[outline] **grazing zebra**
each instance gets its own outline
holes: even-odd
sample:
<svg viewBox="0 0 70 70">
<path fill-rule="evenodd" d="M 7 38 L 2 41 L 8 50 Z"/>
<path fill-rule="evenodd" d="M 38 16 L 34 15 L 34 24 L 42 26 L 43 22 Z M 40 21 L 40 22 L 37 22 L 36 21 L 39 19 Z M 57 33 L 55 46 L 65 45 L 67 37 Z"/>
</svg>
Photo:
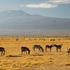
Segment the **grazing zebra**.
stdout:
<svg viewBox="0 0 70 70">
<path fill-rule="evenodd" d="M 70 48 L 67 49 L 68 57 L 70 54 Z"/>
<path fill-rule="evenodd" d="M 25 54 L 30 54 L 30 49 L 26 47 L 23 47 L 22 45 L 21 50 L 22 55 L 24 51 L 25 52 L 27 53 Z"/>
<path fill-rule="evenodd" d="M 48 48 L 49 50 L 50 48 L 50 53 L 51 51 L 51 50 L 53 46 L 54 45 L 46 45 L 45 48 L 46 53 Z"/>
<path fill-rule="evenodd" d="M 56 47 L 56 48 L 57 53 L 59 49 L 61 53 L 61 51 L 62 45 L 57 45 L 55 44 L 52 46 Z"/>
<path fill-rule="evenodd" d="M 5 55 L 5 49 L 2 47 L 0 47 L 0 51 L 1 55 Z"/>
<path fill-rule="evenodd" d="M 44 52 L 44 50 L 41 45 L 34 45 L 33 48 L 34 52 L 36 48 L 37 49 L 42 52 Z"/>
</svg>

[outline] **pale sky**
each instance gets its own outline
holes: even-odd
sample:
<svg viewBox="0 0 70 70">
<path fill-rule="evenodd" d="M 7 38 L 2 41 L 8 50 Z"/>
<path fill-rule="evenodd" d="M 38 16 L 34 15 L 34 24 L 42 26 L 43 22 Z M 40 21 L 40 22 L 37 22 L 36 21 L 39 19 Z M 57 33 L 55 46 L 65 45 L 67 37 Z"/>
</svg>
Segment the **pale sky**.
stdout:
<svg viewBox="0 0 70 70">
<path fill-rule="evenodd" d="M 0 0 L 0 11 L 4 11 L 7 10 L 5 11 L 10 10 L 23 10 L 28 13 L 36 15 L 41 15 L 45 16 L 54 17 L 66 18 L 70 18 L 70 0 Z"/>
</svg>

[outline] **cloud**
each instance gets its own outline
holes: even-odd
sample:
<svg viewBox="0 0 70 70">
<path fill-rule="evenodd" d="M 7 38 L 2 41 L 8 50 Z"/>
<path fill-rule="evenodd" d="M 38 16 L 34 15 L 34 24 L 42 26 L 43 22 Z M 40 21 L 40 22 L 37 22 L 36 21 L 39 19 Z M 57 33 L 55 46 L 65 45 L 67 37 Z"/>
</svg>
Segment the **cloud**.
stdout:
<svg viewBox="0 0 70 70">
<path fill-rule="evenodd" d="M 34 4 L 24 4 L 26 5 L 22 4 L 21 3 L 20 7 L 33 8 L 53 8 L 57 7 L 61 4 L 70 4 L 70 0 L 48 0 L 48 1 L 44 3 Z"/>
<path fill-rule="evenodd" d="M 70 0 L 48 0 L 49 3 L 58 4 L 70 4 Z"/>
<path fill-rule="evenodd" d="M 52 8 L 57 7 L 57 5 L 48 3 L 41 3 L 39 4 L 31 4 L 23 5 L 22 3 L 21 7 L 25 7 L 32 8 Z"/>
</svg>

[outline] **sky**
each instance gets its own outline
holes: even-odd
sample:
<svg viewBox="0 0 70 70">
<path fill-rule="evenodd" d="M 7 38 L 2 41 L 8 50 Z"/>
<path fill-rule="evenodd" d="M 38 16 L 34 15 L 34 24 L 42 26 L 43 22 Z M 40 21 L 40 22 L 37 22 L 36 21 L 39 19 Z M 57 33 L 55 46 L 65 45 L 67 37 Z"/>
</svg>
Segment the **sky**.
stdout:
<svg viewBox="0 0 70 70">
<path fill-rule="evenodd" d="M 39 15 L 53 17 L 65 18 L 69 18 L 70 20 L 70 0 L 0 0 L 0 11 L 4 11 L 7 10 L 5 11 L 10 10 L 23 10 L 28 13 L 35 15 Z"/>
</svg>

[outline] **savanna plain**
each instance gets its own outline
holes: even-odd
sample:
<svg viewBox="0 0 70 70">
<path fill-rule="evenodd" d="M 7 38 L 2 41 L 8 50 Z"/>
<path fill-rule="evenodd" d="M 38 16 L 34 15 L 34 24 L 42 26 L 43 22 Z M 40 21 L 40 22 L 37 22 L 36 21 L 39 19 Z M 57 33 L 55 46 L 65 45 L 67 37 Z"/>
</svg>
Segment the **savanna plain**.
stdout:
<svg viewBox="0 0 70 70">
<path fill-rule="evenodd" d="M 56 36 L 52 37 L 54 36 L 39 37 L 32 37 L 16 36 L 0 36 L 0 47 L 6 48 L 5 49 L 5 55 L 1 55 L 1 51 L 0 54 L 0 70 L 70 70 L 70 57 L 67 52 L 67 48 L 69 48 L 70 46 L 70 37 L 68 36 L 60 36 L 62 37 L 58 36 Z M 56 48 L 54 46 L 51 51 L 51 53 L 49 49 L 48 49 L 46 53 L 45 48 L 46 45 L 50 45 L 52 44 L 59 44 L 57 45 L 61 44 L 62 45 L 61 52 L 60 51 L 56 52 Z M 30 54 L 26 54 L 26 53 L 21 54 L 21 47 L 23 46 L 28 47 L 30 50 Z M 34 46 L 32 45 L 36 45 L 34 44 L 41 45 L 44 50 L 44 52 L 40 52 L 39 50 L 35 50 L 35 52 L 32 47 Z"/>
</svg>

